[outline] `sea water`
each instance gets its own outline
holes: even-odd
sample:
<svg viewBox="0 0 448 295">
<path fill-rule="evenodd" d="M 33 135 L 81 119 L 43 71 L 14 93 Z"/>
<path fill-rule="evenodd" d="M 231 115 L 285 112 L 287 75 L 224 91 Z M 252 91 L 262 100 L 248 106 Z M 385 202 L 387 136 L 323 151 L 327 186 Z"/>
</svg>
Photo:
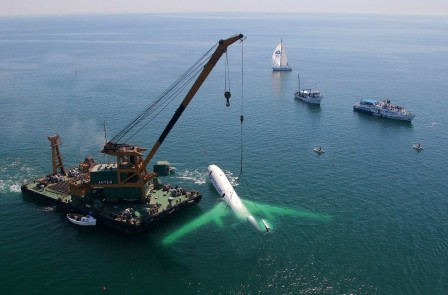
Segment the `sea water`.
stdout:
<svg viewBox="0 0 448 295">
<path fill-rule="evenodd" d="M 448 21 L 446 17 L 380 15 L 165 14 L 155 15 L 24 17 L 0 19 L 0 214 L 1 292 L 13 294 L 196 294 L 445 294 L 448 287 L 448 216 L 446 155 L 448 108 L 445 99 L 448 82 Z M 105 141 L 104 124 L 109 139 L 129 123 L 210 48 L 218 41 L 243 32 L 247 39 L 228 48 L 230 83 L 226 82 L 225 56 L 219 62 L 156 154 L 154 160 L 168 160 L 176 169 L 175 175 L 163 181 L 200 191 L 204 198 L 197 206 L 184 211 L 150 231 L 136 236 L 123 235 L 100 225 L 94 228 L 78 228 L 66 220 L 64 213 L 47 206 L 32 202 L 20 193 L 20 184 L 51 173 L 51 156 L 48 135 L 59 134 L 62 139 L 61 150 L 65 167 L 75 166 L 90 154 L 98 161 L 112 161 L 98 153 Z M 268 234 L 261 234 L 228 213 L 220 223 L 206 223 L 168 246 L 161 242 L 177 229 L 214 209 L 221 200 L 207 179 L 207 165 L 216 163 L 237 185 L 238 194 L 253 206 L 273 206 L 316 214 L 325 218 L 276 214 L 266 217 L 273 230 Z M 353 105 L 362 98 L 380 99 L 387 98 L 417 114 L 412 123 L 393 121 L 352 112 Z M 152 147 L 177 106 L 178 101 L 134 137 L 132 143 Z M 270 58 L 275 47 L 282 38 L 293 72 L 272 73 Z M 319 87 L 324 97 L 320 108 L 294 100 L 300 74 L 301 87 Z M 230 107 L 226 107 L 223 95 L 230 85 Z M 414 143 L 421 143 L 425 150 L 418 152 L 411 148 Z M 320 156 L 312 151 L 319 144 L 326 152 Z"/>
</svg>

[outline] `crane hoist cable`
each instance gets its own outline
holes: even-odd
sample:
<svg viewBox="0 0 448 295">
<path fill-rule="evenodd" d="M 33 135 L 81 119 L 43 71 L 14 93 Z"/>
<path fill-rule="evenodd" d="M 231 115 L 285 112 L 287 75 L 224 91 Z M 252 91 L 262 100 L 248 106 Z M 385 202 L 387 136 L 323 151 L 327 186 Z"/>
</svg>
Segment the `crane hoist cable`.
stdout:
<svg viewBox="0 0 448 295">
<path fill-rule="evenodd" d="M 240 134 L 240 175 L 244 174 L 243 173 L 243 131 L 244 111 L 244 55 L 243 42 L 241 42 L 241 106 L 240 125 L 241 129 Z"/>
<path fill-rule="evenodd" d="M 252 193 L 243 173 L 243 153 L 244 149 L 243 140 L 243 133 L 244 111 L 244 50 L 243 46 L 244 40 L 242 40 L 241 43 L 241 105 L 240 126 L 240 173 L 237 180 L 242 179 L 249 192 L 249 195 L 253 202 L 253 200 Z"/>
<path fill-rule="evenodd" d="M 230 87 L 230 76 L 228 62 L 228 58 L 227 49 L 225 52 L 226 59 L 225 68 L 225 83 L 224 92 L 224 96 L 226 99 L 226 106 L 230 108 L 230 104 L 229 100 L 231 96 Z"/>
</svg>

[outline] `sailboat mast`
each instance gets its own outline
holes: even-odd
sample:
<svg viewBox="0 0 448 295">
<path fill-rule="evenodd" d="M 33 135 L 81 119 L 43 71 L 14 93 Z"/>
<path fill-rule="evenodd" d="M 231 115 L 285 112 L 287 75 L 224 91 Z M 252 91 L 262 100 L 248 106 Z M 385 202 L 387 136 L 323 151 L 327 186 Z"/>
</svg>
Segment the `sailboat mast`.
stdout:
<svg viewBox="0 0 448 295">
<path fill-rule="evenodd" d="M 283 42 L 281 38 L 281 49 L 280 66 L 282 67 L 286 67 L 288 66 L 287 57 L 285 49 L 283 45 Z"/>
<path fill-rule="evenodd" d="M 281 40 L 280 45 L 281 51 L 280 62 L 280 66 L 281 68 L 284 64 L 284 51 L 282 39 Z"/>
</svg>

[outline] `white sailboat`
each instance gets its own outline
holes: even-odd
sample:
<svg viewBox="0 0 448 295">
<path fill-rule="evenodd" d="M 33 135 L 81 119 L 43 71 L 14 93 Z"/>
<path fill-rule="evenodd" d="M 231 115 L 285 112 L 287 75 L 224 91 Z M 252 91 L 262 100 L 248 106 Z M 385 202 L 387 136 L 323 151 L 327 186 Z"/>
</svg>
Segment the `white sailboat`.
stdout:
<svg viewBox="0 0 448 295">
<path fill-rule="evenodd" d="M 273 71 L 290 71 L 293 69 L 289 66 L 288 62 L 285 48 L 283 45 L 282 39 L 281 41 L 277 46 L 274 51 L 272 57 L 272 65 Z"/>
</svg>

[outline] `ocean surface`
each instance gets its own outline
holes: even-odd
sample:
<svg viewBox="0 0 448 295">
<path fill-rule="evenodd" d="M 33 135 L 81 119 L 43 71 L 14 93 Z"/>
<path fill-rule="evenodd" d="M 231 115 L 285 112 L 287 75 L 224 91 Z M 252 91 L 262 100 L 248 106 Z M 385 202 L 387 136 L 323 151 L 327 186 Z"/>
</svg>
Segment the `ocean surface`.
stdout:
<svg viewBox="0 0 448 295">
<path fill-rule="evenodd" d="M 448 18 L 423 16 L 297 14 L 182 14 L 0 18 L 0 270 L 0 294 L 448 294 L 448 192 L 447 176 L 448 111 L 447 96 L 448 74 Z M 79 228 L 68 222 L 63 212 L 22 197 L 20 184 L 51 173 L 51 153 L 48 135 L 59 134 L 62 140 L 61 150 L 65 167 L 75 166 L 90 154 L 99 162 L 111 161 L 99 152 L 105 141 L 104 122 L 109 139 L 129 123 L 219 40 L 240 33 L 247 37 L 243 43 L 236 43 L 228 48 L 231 106 L 225 107 L 225 55 L 219 62 L 156 154 L 154 161 L 167 160 L 176 168 L 176 174 L 162 181 L 201 191 L 202 201 L 148 232 L 135 236 L 118 233 L 101 225 L 94 228 Z M 212 163 L 219 165 L 235 184 L 238 194 L 250 204 L 290 209 L 303 214 L 296 215 L 256 213 L 256 218 L 266 218 L 272 227 L 271 233 L 258 232 L 230 212 L 218 223 L 205 224 L 168 245 L 162 241 L 183 225 L 209 212 L 221 201 L 207 178 L 207 166 Z M 413 123 L 392 121 L 353 112 L 352 106 L 362 98 L 381 99 L 386 98 L 416 113 Z M 179 104 L 179 99 L 133 138 L 133 143 L 151 148 Z M 303 87 L 318 87 L 324 96 L 321 107 L 310 106 L 294 99 L 293 94 L 298 88 L 298 73 Z M 293 72 L 273 74 L 270 61 L 273 50 L 282 38 Z M 420 153 L 413 150 L 412 145 L 419 142 L 425 148 Z M 326 152 L 319 156 L 312 149 L 319 144 Z"/>
</svg>

